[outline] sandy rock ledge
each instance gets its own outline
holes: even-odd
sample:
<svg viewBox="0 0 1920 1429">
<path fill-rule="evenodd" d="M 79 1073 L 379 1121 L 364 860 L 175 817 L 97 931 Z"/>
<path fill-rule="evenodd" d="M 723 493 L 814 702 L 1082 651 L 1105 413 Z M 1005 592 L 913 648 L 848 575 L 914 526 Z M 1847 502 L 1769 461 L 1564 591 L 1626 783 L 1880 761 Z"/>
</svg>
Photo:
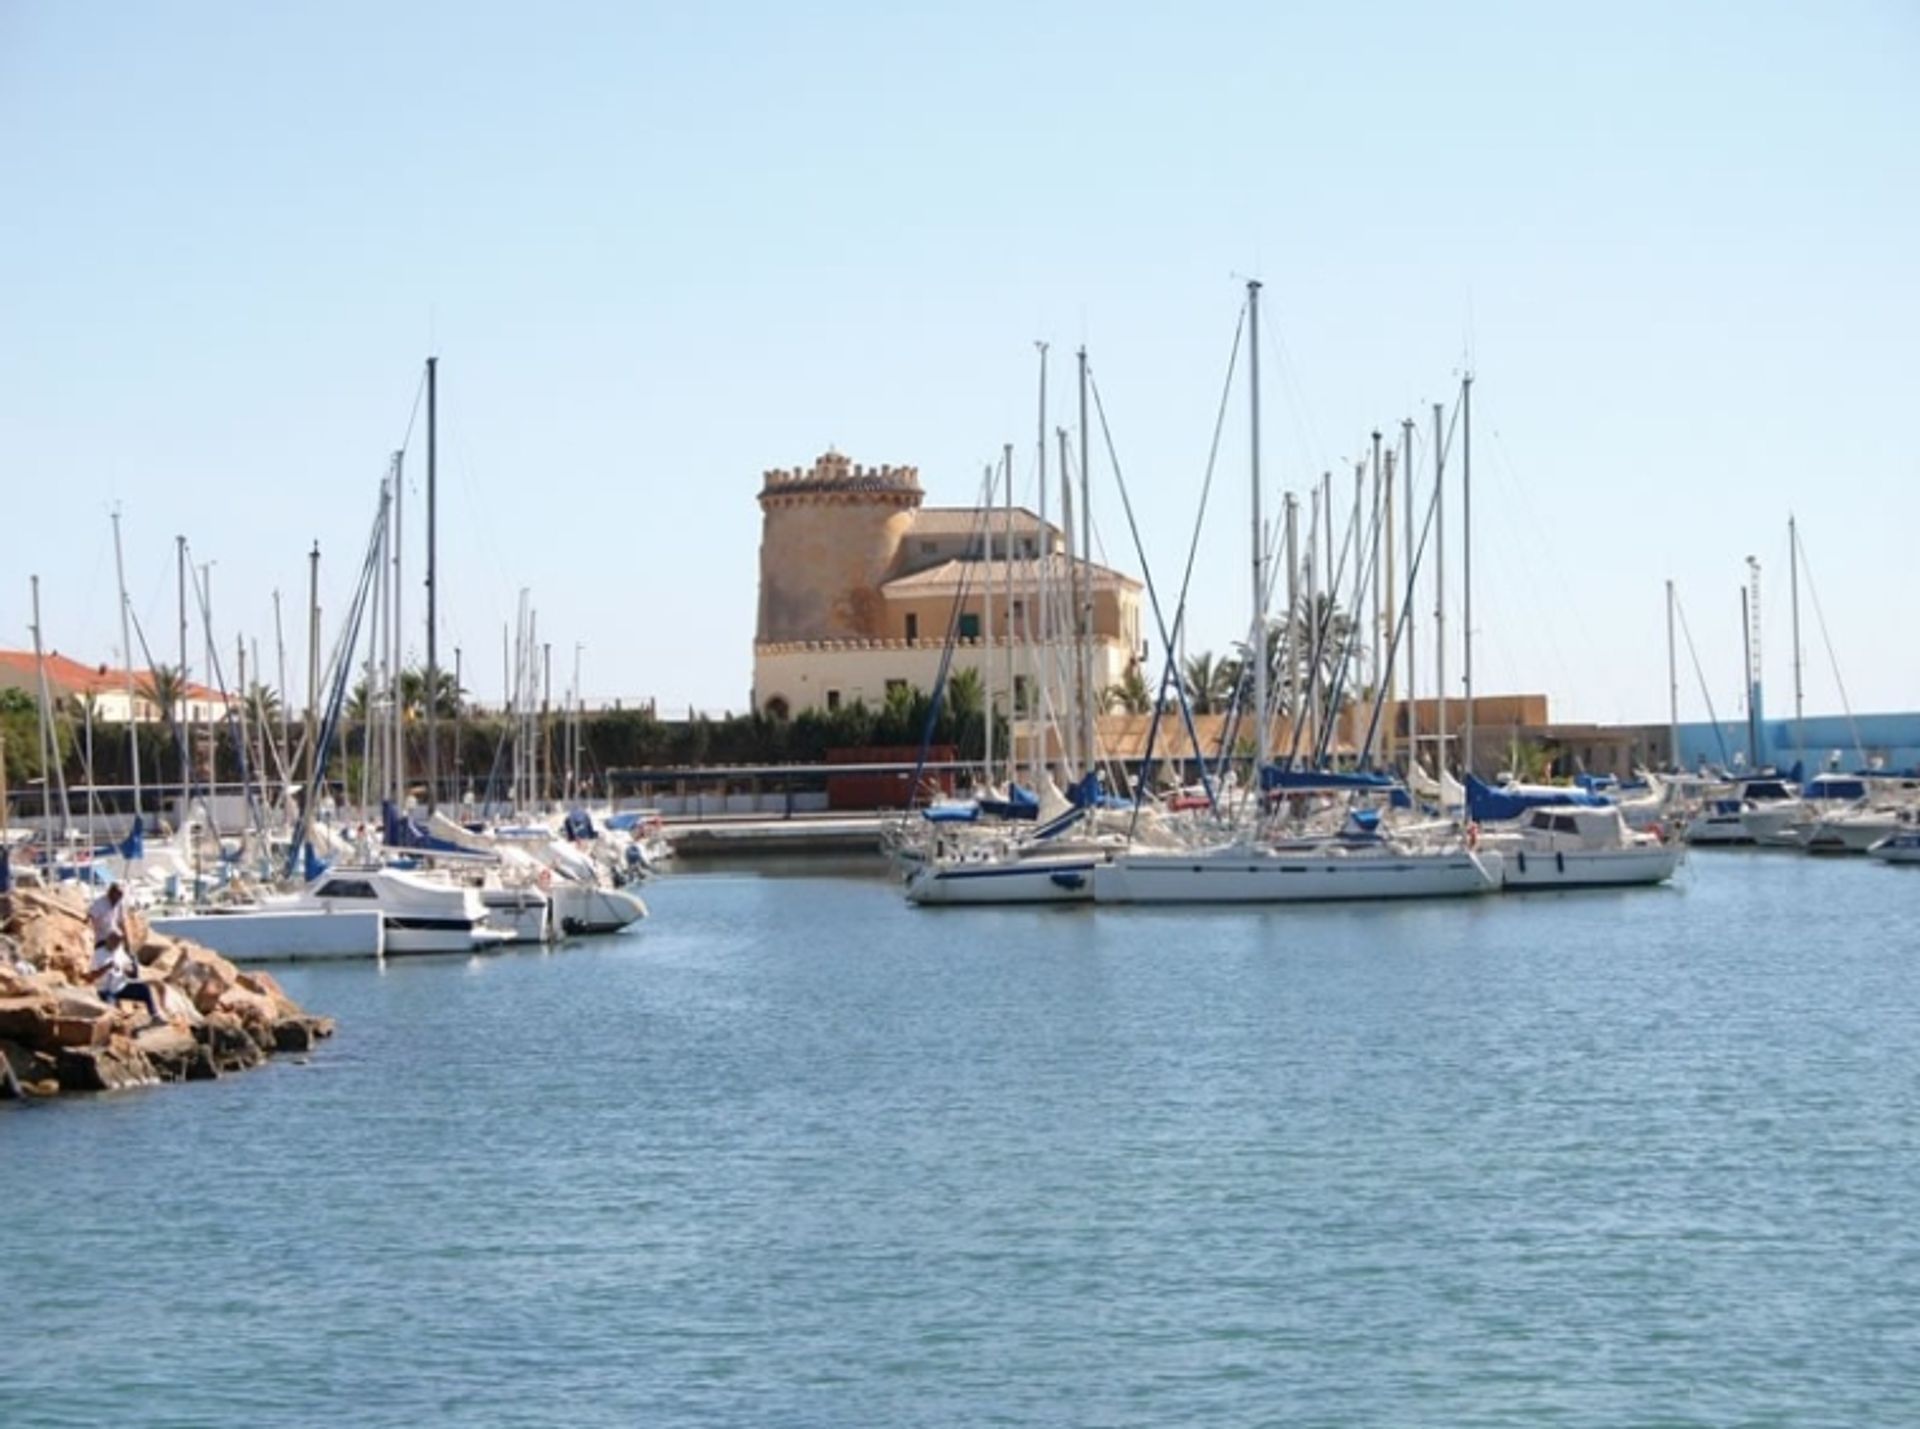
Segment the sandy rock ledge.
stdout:
<svg viewBox="0 0 1920 1429">
<path fill-rule="evenodd" d="M 150 1026 L 145 1006 L 105 1004 L 86 981 L 93 951 L 82 894 L 63 890 L 18 890 L 11 896 L 12 910 L 0 929 L 17 947 L 17 953 L 0 944 L 0 1100 L 77 1091 L 110 1091 L 171 1081 L 206 1080 L 257 1066 L 276 1053 L 303 1053 L 334 1032 L 333 1020 L 308 1014 L 265 972 L 241 969 L 206 948 L 152 933 L 138 913 L 128 913 L 130 942 L 146 979 L 158 987 L 166 1022 Z"/>
</svg>

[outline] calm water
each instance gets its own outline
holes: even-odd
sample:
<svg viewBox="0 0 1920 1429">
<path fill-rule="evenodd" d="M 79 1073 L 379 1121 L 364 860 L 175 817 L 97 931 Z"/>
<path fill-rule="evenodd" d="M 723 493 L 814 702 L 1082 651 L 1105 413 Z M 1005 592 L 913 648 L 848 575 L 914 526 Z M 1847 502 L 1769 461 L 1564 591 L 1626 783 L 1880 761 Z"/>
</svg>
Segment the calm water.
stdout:
<svg viewBox="0 0 1920 1429">
<path fill-rule="evenodd" d="M 0 1112 L 0 1424 L 1139 1425 L 1884 1425 L 1920 1423 L 1920 876 L 1863 863 L 1704 853 L 1677 890 L 1397 908 L 1222 913 L 914 911 L 878 879 L 682 875 L 649 891 L 655 918 L 634 935 L 551 954 L 288 972 L 294 994 L 341 1019 L 343 1034 L 313 1059 L 218 1083 Z"/>
</svg>

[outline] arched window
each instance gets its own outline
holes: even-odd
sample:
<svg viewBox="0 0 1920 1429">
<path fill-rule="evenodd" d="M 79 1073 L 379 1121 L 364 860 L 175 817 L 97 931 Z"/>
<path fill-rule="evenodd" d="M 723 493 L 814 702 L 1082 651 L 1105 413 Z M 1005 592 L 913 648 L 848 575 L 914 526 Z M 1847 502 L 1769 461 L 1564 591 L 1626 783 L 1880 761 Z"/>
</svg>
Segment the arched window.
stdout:
<svg viewBox="0 0 1920 1429">
<path fill-rule="evenodd" d="M 790 717 L 790 707 L 786 697 L 777 695 L 769 698 L 764 704 L 764 712 L 771 718 L 777 721 L 787 721 Z"/>
</svg>

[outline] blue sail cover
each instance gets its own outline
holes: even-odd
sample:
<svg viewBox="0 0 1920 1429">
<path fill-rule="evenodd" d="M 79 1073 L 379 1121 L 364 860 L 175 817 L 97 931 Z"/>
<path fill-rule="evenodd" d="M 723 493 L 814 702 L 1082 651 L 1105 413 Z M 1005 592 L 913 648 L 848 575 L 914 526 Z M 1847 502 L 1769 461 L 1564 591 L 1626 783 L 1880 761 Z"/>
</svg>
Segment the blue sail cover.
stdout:
<svg viewBox="0 0 1920 1429">
<path fill-rule="evenodd" d="M 921 811 L 924 821 L 936 823 L 972 823 L 979 819 L 980 807 L 976 801 L 962 802 L 946 802 L 930 805 Z"/>
<path fill-rule="evenodd" d="M 129 861 L 140 860 L 144 855 L 143 824 L 142 816 L 136 814 L 133 818 L 128 837 L 115 847 L 121 857 Z"/>
<path fill-rule="evenodd" d="M 10 894 L 12 883 L 11 858 L 10 849 L 0 844 L 0 895 Z"/>
<path fill-rule="evenodd" d="M 1261 770 L 1261 786 L 1265 791 L 1303 792 L 1389 792 L 1399 786 L 1394 776 L 1376 772 L 1287 769 L 1267 764 Z"/>
<path fill-rule="evenodd" d="M 1005 819 L 1033 820 L 1038 818 L 1039 800 L 1036 792 L 1013 783 L 1009 788 L 1007 799 L 982 799 L 978 801 L 978 808 L 981 813 Z"/>
<path fill-rule="evenodd" d="M 471 855 L 472 851 L 452 842 L 434 836 L 410 819 L 403 817 L 390 801 L 382 801 L 383 841 L 390 849 L 408 849 L 425 852 L 439 852 Z"/>
<path fill-rule="evenodd" d="M 1516 792 L 1495 788 L 1468 772 L 1465 777 L 1469 817 L 1476 822 L 1499 822 L 1518 818 L 1533 808 L 1557 806 L 1608 807 L 1613 802 L 1605 797 L 1569 787 L 1564 789 L 1535 787 Z"/>
<path fill-rule="evenodd" d="M 320 859 L 315 852 L 311 843 L 307 841 L 302 846 L 305 879 L 310 882 L 316 881 L 328 870 L 328 863 Z"/>
<path fill-rule="evenodd" d="M 597 836 L 590 816 L 583 809 L 576 809 L 568 812 L 563 822 L 563 835 L 571 841 L 578 842 L 590 841 Z"/>
</svg>

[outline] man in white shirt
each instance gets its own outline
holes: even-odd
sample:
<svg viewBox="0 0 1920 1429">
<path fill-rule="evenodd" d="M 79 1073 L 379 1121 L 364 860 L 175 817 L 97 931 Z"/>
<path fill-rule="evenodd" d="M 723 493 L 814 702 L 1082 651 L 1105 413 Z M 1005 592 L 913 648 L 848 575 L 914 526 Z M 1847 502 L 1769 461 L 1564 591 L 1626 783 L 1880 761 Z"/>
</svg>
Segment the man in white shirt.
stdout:
<svg viewBox="0 0 1920 1429">
<path fill-rule="evenodd" d="M 163 1021 L 153 985 L 138 978 L 138 965 L 126 948 L 122 887 L 114 882 L 105 894 L 90 905 L 88 915 L 95 943 L 90 976 L 103 1000 L 112 1003 L 129 1000 L 144 1003 L 153 1022 Z"/>
</svg>

